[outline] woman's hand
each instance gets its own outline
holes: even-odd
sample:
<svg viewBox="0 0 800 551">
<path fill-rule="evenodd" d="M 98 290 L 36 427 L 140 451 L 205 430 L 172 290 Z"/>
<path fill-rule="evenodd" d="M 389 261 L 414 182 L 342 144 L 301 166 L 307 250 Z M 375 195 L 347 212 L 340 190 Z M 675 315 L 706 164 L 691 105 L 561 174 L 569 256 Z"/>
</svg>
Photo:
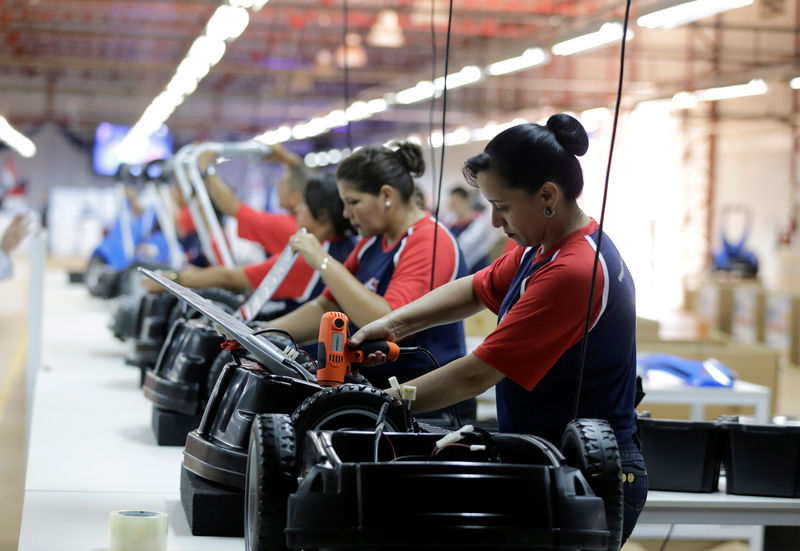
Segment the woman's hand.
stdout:
<svg viewBox="0 0 800 551">
<path fill-rule="evenodd" d="M 348 341 L 348 347 L 356 347 L 369 340 L 382 340 L 395 341 L 397 336 L 389 321 L 387 320 L 388 316 L 385 316 L 366 325 L 357 331 Z M 370 353 L 360 364 L 367 367 L 383 364 L 386 360 L 386 356 L 381 351 Z"/>
<path fill-rule="evenodd" d="M 289 243 L 293 251 L 300 253 L 303 257 L 306 263 L 314 269 L 319 271 L 328 256 L 327 252 L 323 248 L 317 237 L 310 233 L 303 231 L 299 231 L 291 237 Z"/>
<path fill-rule="evenodd" d="M 161 285 L 150 279 L 144 276 L 140 276 L 142 277 L 142 286 L 147 293 L 160 293 L 166 290 L 161 286 Z"/>
</svg>

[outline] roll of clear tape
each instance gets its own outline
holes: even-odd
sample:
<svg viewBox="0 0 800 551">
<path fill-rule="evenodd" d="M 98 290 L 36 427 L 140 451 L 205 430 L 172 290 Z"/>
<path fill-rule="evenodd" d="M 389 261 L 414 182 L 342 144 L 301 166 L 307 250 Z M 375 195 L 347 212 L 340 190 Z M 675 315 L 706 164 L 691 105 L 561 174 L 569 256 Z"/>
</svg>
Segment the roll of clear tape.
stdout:
<svg viewBox="0 0 800 551">
<path fill-rule="evenodd" d="M 109 518 L 109 551 L 166 551 L 168 520 L 168 514 L 152 511 L 120 510 L 111 512 Z"/>
</svg>

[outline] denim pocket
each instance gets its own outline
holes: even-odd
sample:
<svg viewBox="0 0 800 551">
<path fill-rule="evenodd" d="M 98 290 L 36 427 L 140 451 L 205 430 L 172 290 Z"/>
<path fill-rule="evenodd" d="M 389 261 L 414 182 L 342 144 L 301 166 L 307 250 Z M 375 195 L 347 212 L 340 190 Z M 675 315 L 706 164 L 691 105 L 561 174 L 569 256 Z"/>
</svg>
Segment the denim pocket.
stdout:
<svg viewBox="0 0 800 551">
<path fill-rule="evenodd" d="M 638 449 L 629 451 L 626 450 L 621 452 L 621 466 L 625 507 L 639 513 L 645 505 L 648 489 L 648 480 L 646 467 L 643 459 Z"/>
</svg>

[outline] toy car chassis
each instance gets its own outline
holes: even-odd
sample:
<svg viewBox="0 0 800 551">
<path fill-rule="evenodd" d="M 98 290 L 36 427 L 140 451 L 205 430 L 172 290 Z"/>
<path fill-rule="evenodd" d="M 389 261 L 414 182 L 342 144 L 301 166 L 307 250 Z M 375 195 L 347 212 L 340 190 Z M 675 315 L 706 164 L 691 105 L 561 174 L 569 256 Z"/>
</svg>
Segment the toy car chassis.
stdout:
<svg viewBox="0 0 800 551">
<path fill-rule="evenodd" d="M 456 549 L 569 549 L 596 550 L 619 549 L 622 509 L 619 457 L 613 433 L 603 420 L 574 420 L 566 435 L 588 431 L 600 436 L 580 445 L 579 457 L 569 459 L 550 442 L 531 435 L 472 433 L 459 442 L 437 446 L 442 434 L 422 433 L 382 433 L 378 431 L 295 431 L 296 424 L 285 414 L 258 415 L 254 422 L 249 453 L 244 535 L 249 551 L 280 549 L 431 549 L 444 547 Z M 574 454 L 573 436 L 566 436 L 562 448 Z M 598 451 L 605 461 L 596 462 Z M 296 449 L 302 440 L 302 452 Z"/>
</svg>

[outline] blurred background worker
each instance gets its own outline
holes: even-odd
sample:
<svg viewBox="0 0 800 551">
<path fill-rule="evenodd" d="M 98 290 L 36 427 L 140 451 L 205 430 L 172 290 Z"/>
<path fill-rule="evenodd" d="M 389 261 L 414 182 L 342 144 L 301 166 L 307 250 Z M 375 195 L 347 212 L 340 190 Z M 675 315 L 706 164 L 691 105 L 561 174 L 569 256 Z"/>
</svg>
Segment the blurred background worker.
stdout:
<svg viewBox="0 0 800 551">
<path fill-rule="evenodd" d="M 344 214 L 362 239 L 343 264 L 324 253 L 311 234 L 295 234 L 291 239 L 292 248 L 301 253 L 309 265 L 320 271 L 327 287 L 320 296 L 287 315 L 271 322 L 268 326 L 289 331 L 301 344 L 317 340 L 321 315 L 328 311 L 343 311 L 355 327 L 362 326 L 420 297 L 430 290 L 466 274 L 463 257 L 453 236 L 427 212 L 419 208 L 413 198 L 415 189 L 414 178 L 422 175 L 425 165 L 420 146 L 407 142 L 388 147 L 372 146 L 363 148 L 342 161 L 336 172 L 339 191 L 344 203 Z M 461 321 L 417 333 L 403 341 L 403 346 L 420 346 L 428 350 L 443 364 L 464 354 L 464 335 Z M 400 356 L 393 364 L 363 370 L 362 374 L 377 386 L 385 386 L 393 374 L 403 381 L 431 370 L 434 366 L 425 355 Z M 434 256 L 434 232 L 437 236 Z"/>
<path fill-rule="evenodd" d="M 490 217 L 484 214 L 484 206 L 463 186 L 457 186 L 450 190 L 448 208 L 453 219 L 449 225 L 449 230 L 457 239 L 460 247 L 464 254 L 469 273 L 474 273 L 490 264 L 489 252 L 499 237 L 499 231 L 492 226 Z"/>
<path fill-rule="evenodd" d="M 280 253 L 286 245 L 290 236 L 298 230 L 296 218 L 298 209 L 305 201 L 304 193 L 309 174 L 300 157 L 276 144 L 271 153 L 264 159 L 283 163 L 285 167 L 284 175 L 277 185 L 279 206 L 287 212 L 282 214 L 258 211 L 241 201 L 219 175 L 216 168 L 217 155 L 212 152 L 205 153 L 198 160 L 198 167 L 203 175 L 211 201 L 223 214 L 236 218 L 238 225 L 238 234 L 242 238 L 259 243 L 269 256 Z"/>
<path fill-rule="evenodd" d="M 338 194 L 335 176 L 331 173 L 312 176 L 305 187 L 305 201 L 297 207 L 297 226 L 304 228 L 320 242 L 323 250 L 337 261 L 344 261 L 355 246 L 357 239 L 352 234 L 352 228 L 343 215 L 343 204 Z M 280 255 L 274 255 L 263 262 L 241 267 L 231 267 L 217 266 L 198 269 L 190 268 L 177 273 L 168 273 L 168 277 L 187 287 L 196 288 L 218 287 L 237 292 L 250 291 L 257 287 L 277 261 Z M 320 274 L 299 257 L 279 288 L 274 292 L 273 299 L 286 302 L 283 312 L 291 311 L 304 302 L 319 295 L 324 287 Z M 160 292 L 165 289 L 147 278 L 142 283 L 149 292 Z"/>
</svg>

